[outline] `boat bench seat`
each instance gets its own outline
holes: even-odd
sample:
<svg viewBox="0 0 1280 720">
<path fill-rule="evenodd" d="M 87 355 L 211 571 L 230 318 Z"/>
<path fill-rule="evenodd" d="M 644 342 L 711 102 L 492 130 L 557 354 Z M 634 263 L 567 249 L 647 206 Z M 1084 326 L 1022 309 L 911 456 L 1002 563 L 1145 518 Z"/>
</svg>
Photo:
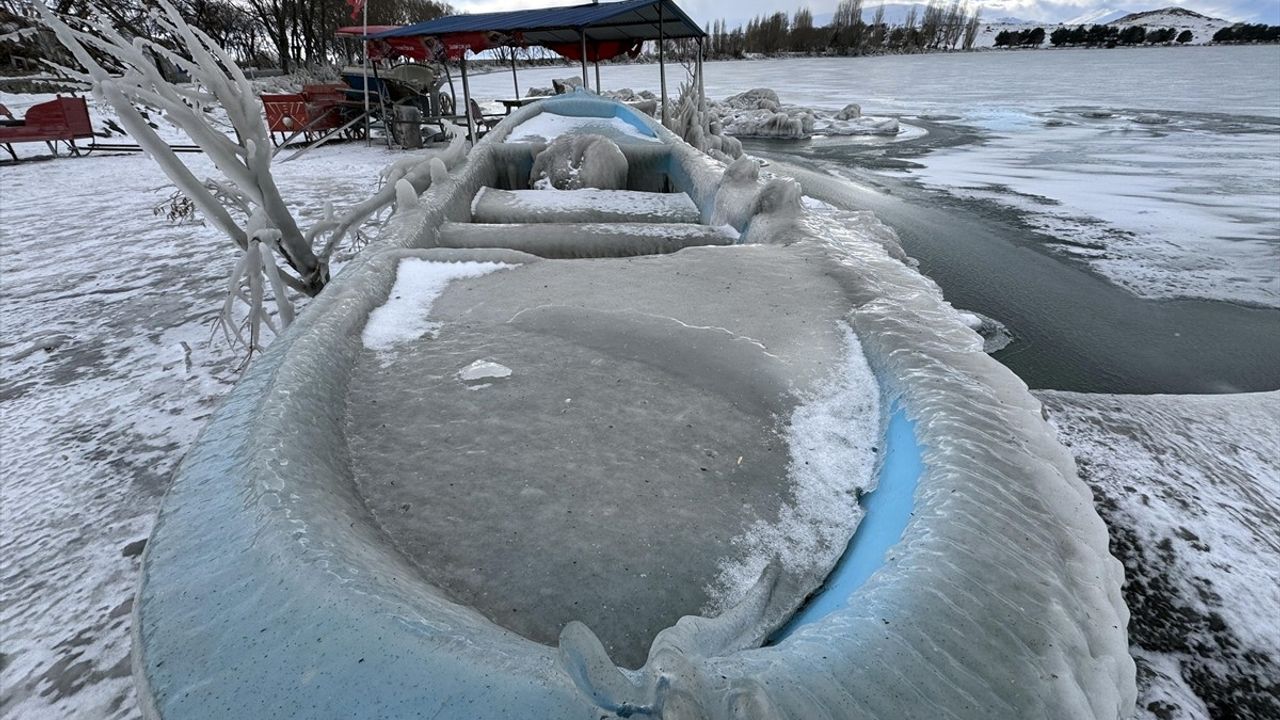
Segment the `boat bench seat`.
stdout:
<svg viewBox="0 0 1280 720">
<path fill-rule="evenodd" d="M 491 224 L 445 223 L 440 229 L 439 246 L 454 248 L 507 248 L 550 259 L 576 259 L 667 254 L 692 246 L 731 245 L 737 239 L 724 230 L 709 226 L 687 223 L 543 223 Z"/>
<path fill-rule="evenodd" d="M 698 223 L 701 218 L 699 209 L 686 193 L 658 193 L 624 190 L 581 189 L 575 190 L 505 190 L 484 186 L 472 201 L 472 222 L 477 223 Z"/>
</svg>

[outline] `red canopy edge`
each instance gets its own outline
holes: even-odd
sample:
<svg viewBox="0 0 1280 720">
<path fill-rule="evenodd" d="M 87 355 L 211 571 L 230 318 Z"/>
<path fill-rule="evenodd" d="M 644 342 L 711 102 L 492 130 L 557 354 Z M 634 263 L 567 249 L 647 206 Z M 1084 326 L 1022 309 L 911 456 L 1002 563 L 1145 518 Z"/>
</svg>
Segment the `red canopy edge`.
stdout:
<svg viewBox="0 0 1280 720">
<path fill-rule="evenodd" d="M 593 62 L 611 59 L 625 54 L 634 59 L 641 53 L 644 40 L 622 40 L 592 41 L 588 40 L 587 45 L 586 60 Z M 570 60 L 582 61 L 582 48 L 581 43 L 570 42 L 568 43 L 547 43 L 543 46 Z"/>
<path fill-rule="evenodd" d="M 435 36 L 414 36 L 371 39 L 366 41 L 370 60 L 375 60 L 402 57 L 422 62 L 429 61 L 458 60 L 469 50 L 474 53 L 502 46 L 523 46 L 521 33 L 505 33 L 494 31 L 452 33 Z M 358 38 L 365 35 L 363 26 L 349 26 L 337 29 L 337 36 Z M 401 26 L 369 26 L 368 30 L 370 35 Z"/>
</svg>

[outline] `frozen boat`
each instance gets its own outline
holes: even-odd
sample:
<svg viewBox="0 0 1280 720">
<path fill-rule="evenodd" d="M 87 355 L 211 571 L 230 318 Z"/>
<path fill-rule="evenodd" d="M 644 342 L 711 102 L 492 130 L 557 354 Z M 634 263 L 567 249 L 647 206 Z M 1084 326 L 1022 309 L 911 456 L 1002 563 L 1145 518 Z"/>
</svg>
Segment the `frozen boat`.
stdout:
<svg viewBox="0 0 1280 720">
<path fill-rule="evenodd" d="M 520 109 L 495 128 L 452 175 L 402 203 L 383 236 L 360 254 L 245 374 L 180 467 L 147 549 L 134 619 L 135 675 L 146 715 L 156 718 L 1029 718 L 1119 718 L 1130 710 L 1135 694 L 1118 565 L 1087 491 L 1021 381 L 981 352 L 982 343 L 928 280 L 901 262 L 891 232 L 824 209 L 806 209 L 790 180 L 761 181 L 748 160 L 725 167 L 624 105 L 579 92 Z"/>
</svg>

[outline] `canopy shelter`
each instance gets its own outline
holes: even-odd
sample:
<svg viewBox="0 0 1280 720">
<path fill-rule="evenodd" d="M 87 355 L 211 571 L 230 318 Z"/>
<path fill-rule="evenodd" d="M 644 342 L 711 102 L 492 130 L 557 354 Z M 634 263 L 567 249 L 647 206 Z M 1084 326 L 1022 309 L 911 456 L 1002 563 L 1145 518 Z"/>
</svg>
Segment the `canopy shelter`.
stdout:
<svg viewBox="0 0 1280 720">
<path fill-rule="evenodd" d="M 429 61 L 458 60 L 461 65 L 465 101 L 469 108 L 471 102 L 466 71 L 466 52 L 476 53 L 493 48 L 541 46 L 581 62 L 583 85 L 590 87 L 587 71 L 588 60 L 596 63 L 596 91 L 601 91 L 598 62 L 625 54 L 638 55 L 645 41 L 658 41 L 663 121 L 667 115 L 664 39 L 695 38 L 698 46 L 697 66 L 700 78 L 705 32 L 672 0 L 624 0 L 618 2 L 451 16 L 395 28 L 370 28 L 366 36 L 367 51 L 372 58 L 405 57 Z M 512 72 L 515 77 L 515 62 L 513 53 Z"/>
</svg>

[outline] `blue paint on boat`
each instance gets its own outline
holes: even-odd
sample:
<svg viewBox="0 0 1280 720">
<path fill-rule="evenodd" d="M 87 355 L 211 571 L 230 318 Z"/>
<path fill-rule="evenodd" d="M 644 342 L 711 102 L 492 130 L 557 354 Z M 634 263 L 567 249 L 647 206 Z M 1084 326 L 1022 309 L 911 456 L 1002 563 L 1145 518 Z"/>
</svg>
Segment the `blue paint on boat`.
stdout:
<svg viewBox="0 0 1280 720">
<path fill-rule="evenodd" d="M 578 87 L 573 91 L 565 94 L 550 97 L 540 103 L 542 112 L 559 115 L 579 117 L 595 117 L 604 118 L 615 117 L 630 125 L 643 135 L 656 138 L 657 134 L 650 124 L 652 120 L 634 108 L 614 103 L 602 103 L 597 95 Z"/>
<path fill-rule="evenodd" d="M 887 552 L 900 541 L 914 508 L 914 495 L 923 467 L 922 452 L 916 440 L 914 424 L 900 407 L 891 414 L 886 433 L 885 455 L 876 489 L 864 496 L 861 501 L 865 514 L 848 546 L 820 591 L 771 638 L 770 645 L 786 638 L 800 627 L 813 623 L 845 607 L 852 596 L 883 563 Z"/>
<path fill-rule="evenodd" d="M 649 137 L 656 137 L 656 133 L 641 119 L 640 114 L 636 111 L 624 106 L 617 106 L 614 113 L 616 117 L 627 123 L 635 128 L 641 133 Z"/>
</svg>

